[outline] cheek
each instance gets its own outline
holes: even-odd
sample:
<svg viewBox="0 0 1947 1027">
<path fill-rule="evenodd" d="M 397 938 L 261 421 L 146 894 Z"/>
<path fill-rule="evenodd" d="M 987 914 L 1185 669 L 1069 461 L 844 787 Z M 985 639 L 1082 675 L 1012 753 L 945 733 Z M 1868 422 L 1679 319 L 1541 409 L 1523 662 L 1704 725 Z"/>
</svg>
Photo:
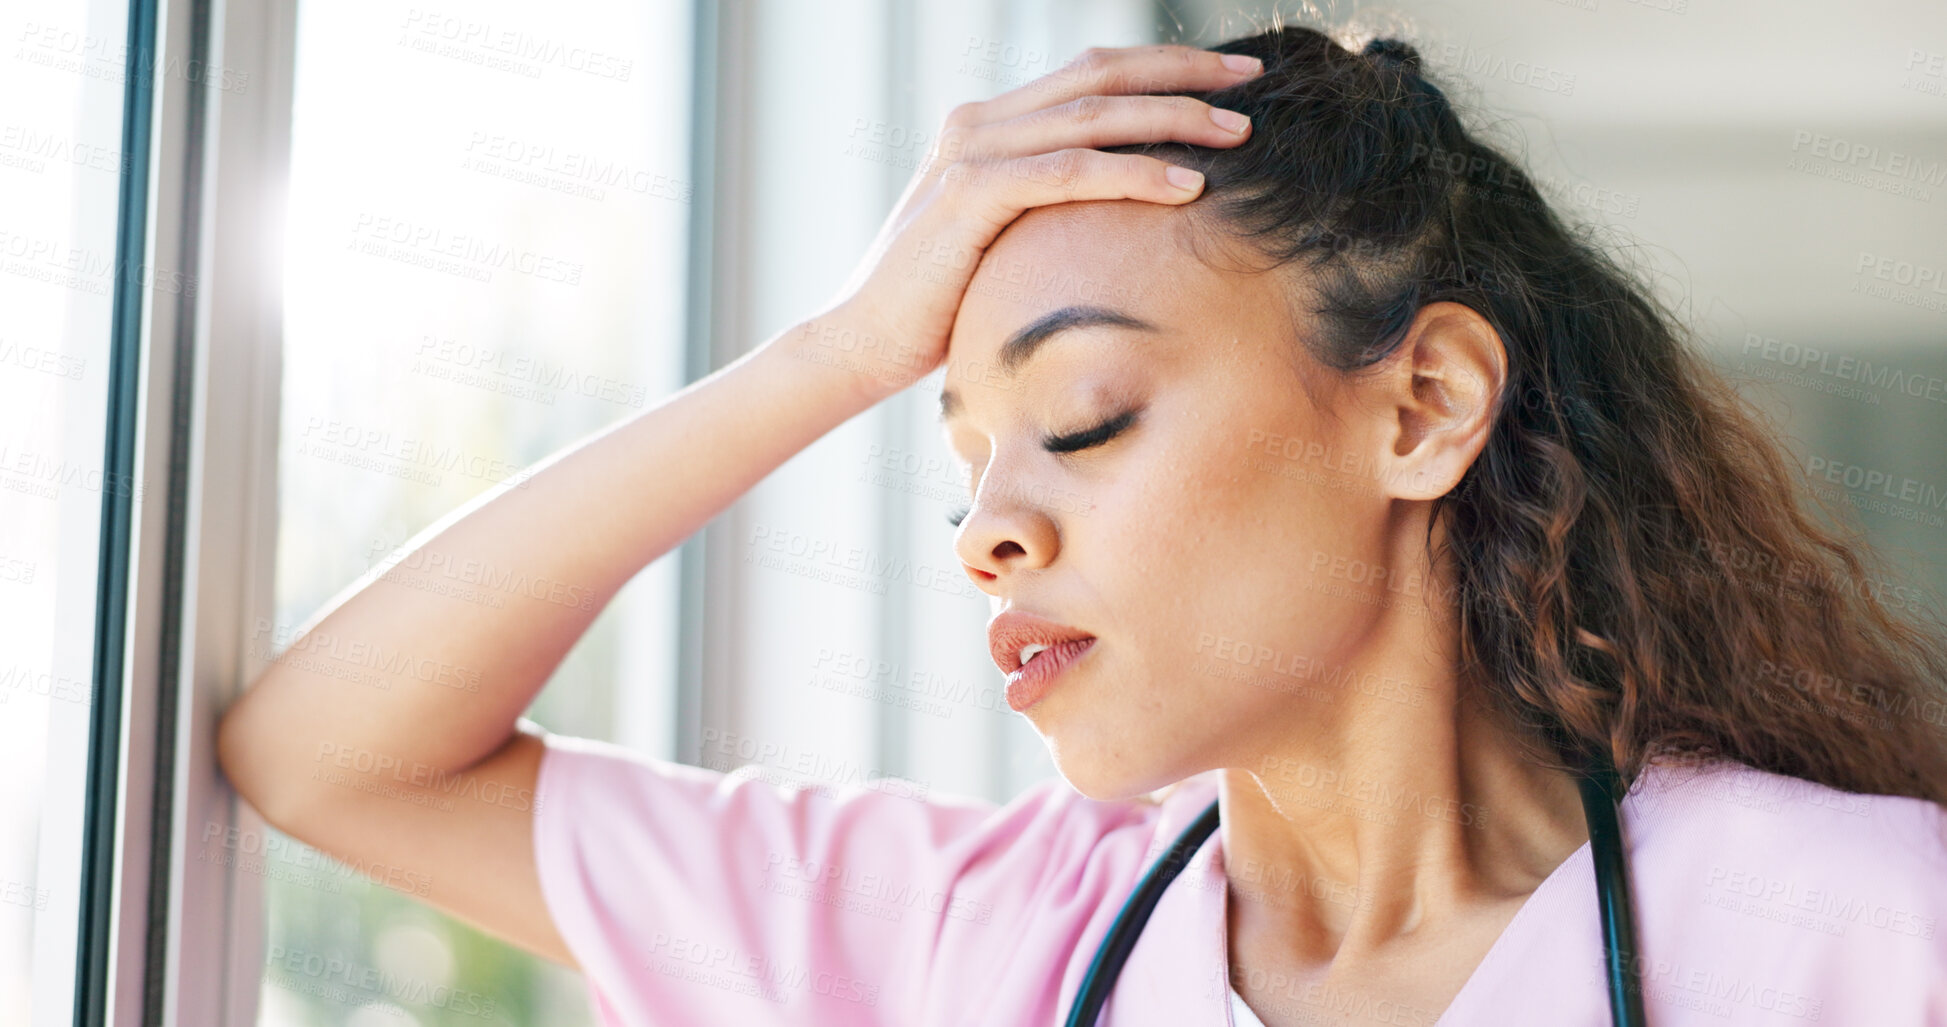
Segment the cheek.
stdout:
<svg viewBox="0 0 1947 1027">
<path fill-rule="evenodd" d="M 1342 515 L 1302 460 L 1289 457 L 1321 445 L 1303 419 L 1287 409 L 1274 416 L 1254 413 L 1255 407 L 1244 406 L 1219 419 L 1206 418 L 1183 437 L 1171 459 L 1175 472 L 1166 484 L 1171 508 L 1182 511 L 1185 522 L 1213 573 L 1235 571 L 1267 557 L 1281 562 L 1330 520 Z"/>
<path fill-rule="evenodd" d="M 1133 540 L 1129 551 L 1145 550 L 1151 603 L 1143 642 L 1158 673 L 1226 706 L 1274 701 L 1277 688 L 1245 687 L 1264 677 L 1254 667 L 1304 667 L 1332 661 L 1370 613 L 1317 587 L 1333 552 L 1354 546 L 1362 525 L 1377 525 L 1384 515 L 1338 475 L 1308 464 L 1303 455 L 1325 445 L 1287 402 L 1279 416 L 1251 416 L 1242 409 L 1222 417 L 1205 416 L 1176 440 L 1139 501 L 1152 510 L 1148 540 Z"/>
</svg>

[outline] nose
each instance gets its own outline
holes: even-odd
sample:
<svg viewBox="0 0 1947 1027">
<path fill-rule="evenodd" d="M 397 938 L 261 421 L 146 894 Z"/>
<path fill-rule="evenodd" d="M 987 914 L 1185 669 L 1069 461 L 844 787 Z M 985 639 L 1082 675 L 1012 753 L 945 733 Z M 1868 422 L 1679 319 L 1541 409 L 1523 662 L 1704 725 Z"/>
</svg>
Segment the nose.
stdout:
<svg viewBox="0 0 1947 1027">
<path fill-rule="evenodd" d="M 1023 491 L 989 471 L 956 534 L 954 548 L 968 575 L 977 586 L 993 595 L 1002 577 L 1007 573 L 1044 567 L 1054 559 L 1059 547 L 1059 530 L 1043 506 L 1028 500 Z"/>
</svg>

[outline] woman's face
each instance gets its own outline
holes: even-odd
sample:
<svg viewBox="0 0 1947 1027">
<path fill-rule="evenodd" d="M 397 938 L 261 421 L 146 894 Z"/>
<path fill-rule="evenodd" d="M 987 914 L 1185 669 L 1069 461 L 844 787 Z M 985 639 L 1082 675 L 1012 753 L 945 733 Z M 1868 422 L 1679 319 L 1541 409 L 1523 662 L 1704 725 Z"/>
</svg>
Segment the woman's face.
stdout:
<svg viewBox="0 0 1947 1027">
<path fill-rule="evenodd" d="M 983 257 L 951 335 L 945 378 L 948 444 L 971 468 L 974 501 L 955 538 L 956 553 L 999 612 L 1020 609 L 1096 636 L 1097 641 L 1025 714 L 1047 742 L 1059 771 L 1082 793 L 1098 799 L 1131 798 L 1216 766 L 1257 770 L 1257 762 L 1307 739 L 1338 738 L 1362 650 L 1389 609 L 1419 603 L 1419 576 L 1406 577 L 1399 539 L 1425 527 L 1403 523 L 1371 469 L 1399 428 L 1384 406 L 1305 356 L 1288 274 L 1236 271 L 1205 235 L 1206 262 L 1191 251 L 1191 216 L 1177 208 L 1134 201 L 1101 201 L 1035 208 L 1010 225 Z M 1003 342 L 1046 314 L 1076 305 L 1101 308 L 1153 326 L 1103 325 L 1070 328 L 1046 338 L 1010 378 L 1000 367 Z M 1082 434 L 1129 413 L 1134 420 L 1100 445 L 1062 454 L 1044 448 L 1046 438 Z M 1360 693 L 1406 686 L 1364 681 Z"/>
</svg>

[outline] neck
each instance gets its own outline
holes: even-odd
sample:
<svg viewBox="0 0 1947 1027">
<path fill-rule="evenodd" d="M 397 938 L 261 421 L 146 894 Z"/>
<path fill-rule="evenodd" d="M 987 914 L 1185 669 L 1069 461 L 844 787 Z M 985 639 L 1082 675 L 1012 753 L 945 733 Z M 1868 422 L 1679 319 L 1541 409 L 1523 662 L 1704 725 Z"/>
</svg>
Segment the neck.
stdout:
<svg viewBox="0 0 1947 1027">
<path fill-rule="evenodd" d="M 1431 936 L 1483 909 L 1526 896 L 1588 838 L 1576 782 L 1569 774 L 1542 769 L 1520 756 L 1513 732 L 1448 680 L 1422 686 L 1419 705 L 1348 688 L 1330 716 L 1271 728 L 1274 744 L 1257 746 L 1221 775 L 1219 797 L 1233 947 L 1304 965 L 1323 966 L 1374 959 L 1416 931 Z M 1409 681 L 1425 678 L 1401 667 L 1369 665 L 1359 670 Z M 1367 652 L 1416 653 L 1415 647 L 1390 646 Z M 1426 668 L 1425 655 L 1399 661 Z"/>
</svg>

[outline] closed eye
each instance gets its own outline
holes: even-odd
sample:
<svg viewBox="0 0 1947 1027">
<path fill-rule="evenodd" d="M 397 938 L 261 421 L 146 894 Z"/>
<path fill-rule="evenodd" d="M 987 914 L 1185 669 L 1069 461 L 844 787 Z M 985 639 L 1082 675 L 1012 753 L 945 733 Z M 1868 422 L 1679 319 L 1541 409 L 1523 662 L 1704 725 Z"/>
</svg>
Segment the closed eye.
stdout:
<svg viewBox="0 0 1947 1027">
<path fill-rule="evenodd" d="M 1138 419 L 1141 410 L 1132 409 L 1116 416 L 1099 425 L 1081 432 L 1063 436 L 1050 436 L 1044 439 L 1044 448 L 1053 453 L 1064 454 L 1080 451 L 1104 444 L 1123 432 Z M 964 505 L 948 515 L 948 522 L 957 528 L 970 513 L 971 507 Z"/>
<path fill-rule="evenodd" d="M 1044 440 L 1044 448 L 1053 453 L 1068 453 L 1086 449 L 1105 443 L 1123 431 L 1136 420 L 1140 411 L 1131 409 L 1097 426 L 1078 433 L 1064 436 L 1051 436 Z"/>
</svg>

